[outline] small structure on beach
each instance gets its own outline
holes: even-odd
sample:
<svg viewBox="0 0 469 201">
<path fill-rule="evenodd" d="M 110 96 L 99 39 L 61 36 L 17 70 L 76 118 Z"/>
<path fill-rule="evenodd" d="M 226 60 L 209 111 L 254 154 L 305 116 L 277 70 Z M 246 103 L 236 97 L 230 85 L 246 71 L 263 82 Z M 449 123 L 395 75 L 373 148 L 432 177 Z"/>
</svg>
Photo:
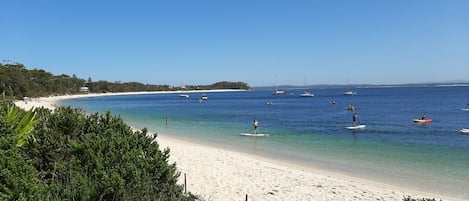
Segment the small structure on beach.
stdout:
<svg viewBox="0 0 469 201">
<path fill-rule="evenodd" d="M 79 92 L 85 92 L 85 93 L 89 92 L 89 88 L 87 87 L 80 87 Z"/>
</svg>

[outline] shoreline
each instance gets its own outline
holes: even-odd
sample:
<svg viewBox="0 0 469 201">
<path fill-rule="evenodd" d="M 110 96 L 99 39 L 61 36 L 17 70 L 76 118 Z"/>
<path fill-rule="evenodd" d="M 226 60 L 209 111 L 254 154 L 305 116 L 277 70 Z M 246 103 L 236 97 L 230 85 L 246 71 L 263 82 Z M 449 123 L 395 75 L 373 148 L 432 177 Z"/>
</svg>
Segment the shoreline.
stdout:
<svg viewBox="0 0 469 201">
<path fill-rule="evenodd" d="M 219 90 L 196 90 L 180 91 L 182 90 L 174 91 L 152 91 L 130 92 L 104 93 L 95 93 L 79 94 L 58 96 L 54 96 L 34 98 L 29 98 L 25 97 L 27 100 L 16 100 L 15 105 L 26 110 L 28 110 L 34 107 L 44 107 L 53 110 L 58 106 L 57 103 L 63 100 L 98 97 L 107 96 L 116 96 L 135 95 L 158 94 L 166 94 L 189 93 L 187 94 L 196 93 L 205 93 L 212 92 L 210 93 L 219 92 L 228 92 L 245 91 L 247 90 L 227 89 L 221 89 Z"/>
<path fill-rule="evenodd" d="M 162 150 L 167 147 L 171 148 L 170 163 L 176 162 L 180 176 L 179 183 L 183 185 L 185 173 L 187 177 L 187 190 L 206 200 L 243 200 L 247 194 L 250 200 L 400 200 L 409 195 L 414 198 L 431 198 L 447 200 L 463 200 L 460 198 L 450 197 L 443 195 L 430 193 L 414 190 L 402 189 L 402 187 L 333 172 L 326 169 L 290 164 L 284 161 L 244 153 L 174 137 L 160 133 L 156 139 Z M 174 93 L 198 93 L 235 91 L 237 90 L 209 90 L 207 91 L 182 91 L 148 92 L 114 93 L 69 95 L 30 99 L 26 101 L 15 101 L 16 105 L 24 109 L 29 109 L 33 107 L 45 107 L 53 110 L 59 101 L 68 99 L 105 96 Z M 155 133 L 153 130 L 148 133 Z"/>
</svg>

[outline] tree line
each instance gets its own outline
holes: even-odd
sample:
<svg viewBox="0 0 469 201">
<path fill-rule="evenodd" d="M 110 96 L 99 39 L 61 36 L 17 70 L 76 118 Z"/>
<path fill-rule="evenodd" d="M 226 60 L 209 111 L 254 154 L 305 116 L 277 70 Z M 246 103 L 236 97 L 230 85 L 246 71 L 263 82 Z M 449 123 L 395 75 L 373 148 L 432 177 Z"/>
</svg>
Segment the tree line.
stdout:
<svg viewBox="0 0 469 201">
<path fill-rule="evenodd" d="M 54 112 L 43 108 L 27 111 L 17 108 L 11 100 L 0 99 L 0 200 L 77 200 L 113 200 L 117 201 L 132 200 L 197 200 L 193 194 L 183 194 L 183 186 L 176 184 L 180 174 L 176 171 L 176 164 L 168 163 L 169 149 L 161 150 L 155 139 L 157 134 L 148 135 L 147 130 L 133 131 L 120 117 L 112 116 L 111 113 L 86 115 L 82 110 L 65 107 L 57 108 Z"/>
<path fill-rule="evenodd" d="M 28 70 L 24 65 L 19 63 L 7 64 L 0 63 L 0 91 L 4 97 L 12 97 L 18 99 L 25 97 L 37 97 L 55 95 L 59 95 L 83 93 L 79 87 L 87 87 L 89 93 L 124 92 L 149 91 L 165 91 L 188 90 L 232 89 L 250 89 L 249 84 L 242 82 L 231 82 L 225 81 L 207 85 L 191 85 L 176 87 L 165 85 L 146 84 L 137 82 L 112 82 L 100 80 L 101 81 L 93 81 L 91 77 L 86 80 L 78 77 L 75 75 L 70 76 L 64 74 L 60 75 L 56 75 L 41 69 Z"/>
</svg>

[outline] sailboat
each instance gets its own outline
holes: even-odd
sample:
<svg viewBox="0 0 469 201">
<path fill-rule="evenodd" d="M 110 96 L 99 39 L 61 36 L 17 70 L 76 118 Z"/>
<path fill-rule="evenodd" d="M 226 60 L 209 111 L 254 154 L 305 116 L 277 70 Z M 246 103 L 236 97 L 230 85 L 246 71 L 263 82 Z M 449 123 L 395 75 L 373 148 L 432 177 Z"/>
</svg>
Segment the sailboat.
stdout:
<svg viewBox="0 0 469 201">
<path fill-rule="evenodd" d="M 357 93 L 349 90 L 347 91 L 346 91 L 342 94 L 348 96 L 353 96 L 357 95 Z M 346 82 L 348 86 L 349 81 L 347 77 L 347 81 Z"/>
<path fill-rule="evenodd" d="M 271 95 L 284 95 L 285 93 L 285 91 L 283 90 L 279 90 L 277 87 L 277 76 L 276 78 L 275 91 L 271 93 L 273 94 Z"/>
<path fill-rule="evenodd" d="M 306 91 L 303 93 L 299 95 L 302 97 L 312 97 L 315 95 L 310 92 Z"/>
<path fill-rule="evenodd" d="M 283 90 L 278 90 L 276 86 L 276 88 L 274 92 L 271 93 L 274 95 L 284 95 L 285 93 L 285 91 Z"/>
<path fill-rule="evenodd" d="M 314 94 L 305 90 L 304 92 L 305 93 L 300 94 L 301 97 L 313 97 L 314 95 Z M 304 84 L 305 89 L 306 89 L 306 79 L 305 77 Z"/>
</svg>

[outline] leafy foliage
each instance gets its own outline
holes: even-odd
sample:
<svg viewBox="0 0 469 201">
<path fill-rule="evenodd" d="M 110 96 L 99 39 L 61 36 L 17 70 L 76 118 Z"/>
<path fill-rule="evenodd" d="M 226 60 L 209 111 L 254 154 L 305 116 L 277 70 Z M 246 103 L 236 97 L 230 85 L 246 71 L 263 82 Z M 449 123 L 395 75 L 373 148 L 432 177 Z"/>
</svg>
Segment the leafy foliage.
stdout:
<svg viewBox="0 0 469 201">
<path fill-rule="evenodd" d="M 8 122 L 7 124 L 7 116 L 8 110 L 10 110 L 12 106 L 12 102 L 3 100 L 0 99 L 0 200 L 46 200 L 44 184 L 37 176 L 38 174 L 37 170 L 32 166 L 29 161 L 24 158 L 20 149 L 16 146 L 18 139 L 18 130 Z M 22 118 L 21 114 L 18 114 L 18 117 Z"/>
<path fill-rule="evenodd" d="M 18 63 L 10 64 L 0 64 L 0 91 L 4 97 L 12 97 L 18 99 L 25 97 L 35 97 L 55 95 L 72 94 L 80 93 L 80 87 L 88 87 L 89 92 L 95 93 L 118 92 L 152 91 L 160 91 L 181 90 L 184 88 L 178 87 L 172 87 L 168 85 L 157 85 L 145 84 L 137 82 L 120 82 L 98 81 L 93 82 L 91 78 L 85 79 L 78 78 L 74 75 L 70 76 L 65 74 L 59 75 L 55 75 L 40 69 L 29 70 L 23 65 Z M 220 82 L 210 85 L 201 85 L 187 86 L 183 89 L 189 90 L 210 89 L 249 89 L 249 87 L 246 83 L 240 82 L 228 82 Z"/>
<path fill-rule="evenodd" d="M 6 125 L 10 125 L 16 132 L 16 137 L 17 135 L 18 140 L 16 144 L 18 146 L 22 146 L 25 141 L 31 137 L 32 137 L 31 132 L 36 121 L 35 117 L 35 113 L 32 109 L 24 113 L 24 111 L 17 107 L 12 104 L 8 107 L 8 110 L 6 120 Z"/>
<path fill-rule="evenodd" d="M 19 136 L 17 131 L 8 119 L 8 111 L 11 111 L 10 104 L 1 102 L 0 107 L 0 199 L 11 200 L 195 200 L 196 196 L 182 194 L 182 187 L 176 183 L 179 176 L 175 164 L 168 164 L 169 149 L 160 150 L 158 144 L 155 140 L 156 135 L 149 135 L 146 129 L 134 132 L 120 117 L 111 116 L 111 113 L 86 115 L 81 110 L 68 107 L 57 108 L 54 112 L 41 108 L 35 110 L 36 124 L 31 132 L 35 139 L 26 138 L 22 147 L 15 146 Z M 17 119 L 23 119 L 29 113 L 16 111 Z"/>
</svg>

